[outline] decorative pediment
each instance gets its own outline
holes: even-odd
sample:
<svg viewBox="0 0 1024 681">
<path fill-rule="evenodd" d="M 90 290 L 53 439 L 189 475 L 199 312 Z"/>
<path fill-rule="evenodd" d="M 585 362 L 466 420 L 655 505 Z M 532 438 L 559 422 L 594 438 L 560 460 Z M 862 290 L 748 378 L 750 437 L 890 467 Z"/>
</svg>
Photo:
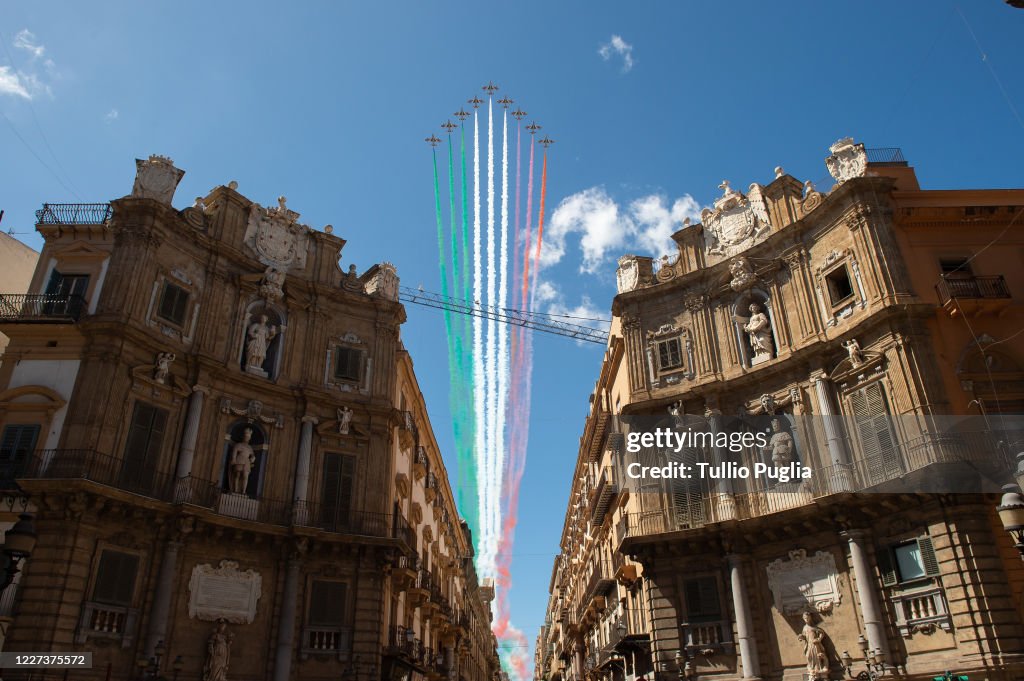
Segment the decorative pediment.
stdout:
<svg viewBox="0 0 1024 681">
<path fill-rule="evenodd" d="M 732 256 L 745 250 L 765 237 L 771 229 L 767 208 L 760 185 L 756 183 L 751 184 L 747 196 L 731 188 L 727 180 L 718 186 L 724 191 L 724 195 L 714 202 L 714 207 L 704 209 L 701 215 L 706 239 L 707 253 L 711 264 Z"/>
<path fill-rule="evenodd" d="M 110 256 L 110 252 L 106 250 L 98 248 L 91 243 L 83 240 L 76 240 L 56 248 L 52 251 L 52 255 L 61 262 L 65 262 L 76 261 L 76 262 L 87 261 L 103 260 Z"/>
<path fill-rule="evenodd" d="M 65 405 L 67 401 L 58 393 L 47 386 L 27 385 L 0 392 L 0 414 L 7 412 L 44 412 L 49 416 Z"/>
</svg>

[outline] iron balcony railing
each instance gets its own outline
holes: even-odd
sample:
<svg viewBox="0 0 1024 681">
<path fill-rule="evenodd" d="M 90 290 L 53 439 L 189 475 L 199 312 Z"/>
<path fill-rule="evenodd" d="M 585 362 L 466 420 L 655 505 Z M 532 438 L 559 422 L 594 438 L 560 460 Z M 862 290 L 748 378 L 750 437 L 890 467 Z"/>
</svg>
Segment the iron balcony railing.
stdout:
<svg viewBox="0 0 1024 681">
<path fill-rule="evenodd" d="M 315 502 L 285 500 L 228 493 L 217 482 L 194 477 L 177 478 L 169 472 L 156 471 L 150 466 L 86 449 L 35 450 L 16 474 L 19 479 L 86 480 L 161 501 L 202 507 L 223 515 L 274 525 L 314 527 L 332 533 L 381 538 L 402 538 L 402 526 L 387 513 L 351 510 L 347 511 Z"/>
<path fill-rule="evenodd" d="M 0 320 L 28 323 L 57 323 L 78 322 L 86 308 L 85 299 L 79 295 L 54 294 L 0 294 Z"/>
<path fill-rule="evenodd" d="M 904 166 L 908 164 L 903 154 L 901 148 L 895 147 L 888 147 L 884 148 L 865 148 L 868 163 L 876 165 L 897 165 Z"/>
<path fill-rule="evenodd" d="M 90 203 L 58 204 L 44 203 L 42 208 L 36 211 L 37 224 L 86 225 L 100 225 L 109 222 L 113 214 L 111 203 Z"/>
<path fill-rule="evenodd" d="M 966 277 L 948 276 L 943 276 L 936 285 L 936 290 L 939 296 L 940 304 L 944 305 L 954 299 L 1001 299 L 1010 298 L 1010 294 L 1003 275 L 992 275 L 990 276 L 970 276 Z"/>
</svg>

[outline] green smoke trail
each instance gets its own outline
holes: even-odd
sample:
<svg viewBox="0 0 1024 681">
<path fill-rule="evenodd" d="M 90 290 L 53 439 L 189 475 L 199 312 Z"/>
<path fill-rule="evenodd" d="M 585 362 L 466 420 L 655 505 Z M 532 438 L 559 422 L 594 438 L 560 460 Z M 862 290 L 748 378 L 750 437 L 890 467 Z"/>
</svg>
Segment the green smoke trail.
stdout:
<svg viewBox="0 0 1024 681">
<path fill-rule="evenodd" d="M 458 327 L 455 335 L 456 355 L 448 360 L 455 363 L 455 376 L 450 389 L 451 400 L 455 403 L 452 408 L 458 464 L 458 507 L 475 537 L 479 536 L 478 527 L 478 506 L 475 456 L 473 451 L 475 421 L 472 416 L 471 407 L 473 391 L 473 359 L 470 339 L 472 331 L 471 318 L 467 315 L 462 315 L 462 319 L 455 322 Z M 470 301 L 470 259 L 469 255 L 468 198 L 465 127 L 460 125 L 461 187 L 461 275 L 458 279 L 461 284 L 461 291 L 455 286 L 455 295 L 466 301 Z M 453 267 L 458 268 L 455 227 L 454 194 L 454 173 L 451 143 L 449 138 L 449 185 L 452 209 L 452 237 Z"/>
</svg>

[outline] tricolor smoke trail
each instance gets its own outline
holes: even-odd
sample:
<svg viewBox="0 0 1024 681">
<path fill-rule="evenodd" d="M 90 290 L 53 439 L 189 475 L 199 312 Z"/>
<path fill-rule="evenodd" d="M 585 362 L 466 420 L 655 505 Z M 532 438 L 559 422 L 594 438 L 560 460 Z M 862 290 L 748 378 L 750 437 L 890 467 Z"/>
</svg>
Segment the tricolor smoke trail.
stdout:
<svg viewBox="0 0 1024 681">
<path fill-rule="evenodd" d="M 523 634 L 509 622 L 510 568 L 518 507 L 519 489 L 526 463 L 533 362 L 531 329 L 474 316 L 455 316 L 446 310 L 445 323 L 449 359 L 450 401 L 458 469 L 457 502 L 472 531 L 478 577 L 494 581 L 496 594 L 494 629 L 505 670 L 514 678 L 526 680 L 528 644 Z M 536 124 L 525 126 L 530 133 L 528 164 L 523 165 L 521 110 L 510 112 L 516 120 L 514 158 L 510 158 L 508 97 L 497 102 L 502 105 L 500 149 L 496 149 L 493 93 L 498 88 L 487 85 L 487 123 L 481 121 L 480 98 L 472 98 L 472 200 L 469 195 L 469 170 L 467 166 L 466 111 L 456 112 L 462 126 L 448 123 L 448 195 L 444 198 L 435 150 L 433 161 L 434 198 L 442 294 L 473 304 L 530 311 L 536 291 L 543 233 L 547 170 L 547 140 L 535 140 Z M 535 144 L 545 144 L 539 186 L 540 200 L 533 223 Z M 458 163 L 451 133 L 459 127 Z M 510 171 L 515 173 L 514 198 L 509 195 Z M 486 150 L 481 149 L 481 126 L 486 125 Z M 521 181 L 526 174 L 525 206 Z M 449 210 L 447 231 L 442 208 Z"/>
</svg>

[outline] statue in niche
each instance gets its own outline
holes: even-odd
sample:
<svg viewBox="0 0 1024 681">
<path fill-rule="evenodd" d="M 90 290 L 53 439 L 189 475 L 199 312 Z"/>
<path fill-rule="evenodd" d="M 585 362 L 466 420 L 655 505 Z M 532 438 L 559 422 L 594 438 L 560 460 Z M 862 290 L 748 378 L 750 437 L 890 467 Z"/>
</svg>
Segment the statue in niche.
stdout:
<svg viewBox="0 0 1024 681">
<path fill-rule="evenodd" d="M 345 435 L 349 434 L 353 414 L 353 410 L 346 406 L 337 409 L 338 431 L 339 434 Z"/>
<path fill-rule="evenodd" d="M 804 652 L 807 663 L 807 679 L 827 679 L 829 671 L 829 659 L 824 643 L 827 637 L 826 631 L 814 625 L 814 615 L 808 611 L 802 614 L 804 625 L 798 639 L 804 646 Z"/>
<path fill-rule="evenodd" d="M 778 468 L 785 467 L 794 461 L 794 445 L 792 436 L 782 428 L 782 424 L 780 418 L 773 418 L 771 421 L 772 433 L 767 446 L 773 464 Z"/>
<path fill-rule="evenodd" d="M 266 359 L 269 344 L 276 335 L 278 331 L 276 326 L 268 324 L 268 318 L 267 314 L 261 314 L 256 322 L 252 323 L 247 330 L 246 363 L 248 372 L 266 376 L 262 367 Z"/>
<path fill-rule="evenodd" d="M 751 303 L 749 309 L 751 316 L 742 329 L 748 334 L 750 345 L 754 352 L 752 366 L 772 358 L 773 349 L 771 325 L 768 317 L 758 303 Z"/>
<path fill-rule="evenodd" d="M 170 366 L 176 359 L 176 354 L 169 352 L 162 352 L 157 355 L 154 367 L 154 372 L 153 377 L 156 382 L 162 384 L 166 383 L 169 374 Z"/>
<path fill-rule="evenodd" d="M 230 470 L 229 487 L 230 491 L 235 494 L 245 494 L 251 472 L 256 460 L 256 456 L 250 443 L 253 432 L 252 428 L 246 427 L 243 432 L 243 439 L 232 446 L 229 459 Z"/>
<path fill-rule="evenodd" d="M 856 368 L 865 362 L 865 356 L 858 341 L 854 337 L 848 341 L 841 344 L 847 351 L 850 362 L 853 368 Z"/>
<path fill-rule="evenodd" d="M 220 619 L 209 638 L 207 644 L 207 655 L 203 670 L 202 681 L 226 681 L 230 657 L 230 651 L 234 635 L 226 630 L 226 620 Z"/>
</svg>

